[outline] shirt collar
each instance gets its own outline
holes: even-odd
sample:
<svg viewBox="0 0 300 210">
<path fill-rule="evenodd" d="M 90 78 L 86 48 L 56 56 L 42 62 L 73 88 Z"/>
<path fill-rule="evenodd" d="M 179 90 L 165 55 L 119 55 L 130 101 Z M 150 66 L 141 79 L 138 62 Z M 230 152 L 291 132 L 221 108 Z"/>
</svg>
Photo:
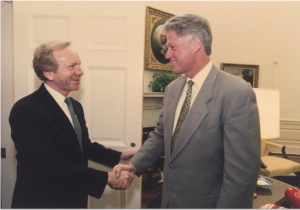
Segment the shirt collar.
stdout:
<svg viewBox="0 0 300 210">
<path fill-rule="evenodd" d="M 62 107 L 65 101 L 65 99 L 66 97 L 62 95 L 62 94 L 55 90 L 45 83 L 44 82 L 45 87 L 53 98 L 54 98 L 57 103 Z M 70 95 L 66 96 L 69 97 L 69 96 Z"/>
<path fill-rule="evenodd" d="M 192 80 L 196 86 L 201 87 L 204 82 L 204 81 L 206 78 L 212 67 L 212 61 L 210 60 L 208 64 L 192 79 L 190 79 L 188 76 L 187 79 L 186 83 L 187 82 L 189 81 Z"/>
</svg>

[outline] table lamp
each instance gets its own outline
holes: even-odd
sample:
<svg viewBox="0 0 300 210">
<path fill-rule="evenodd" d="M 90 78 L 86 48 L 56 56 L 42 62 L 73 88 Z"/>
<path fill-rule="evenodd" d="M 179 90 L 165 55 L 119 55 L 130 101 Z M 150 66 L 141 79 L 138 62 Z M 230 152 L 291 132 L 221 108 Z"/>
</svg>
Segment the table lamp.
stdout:
<svg viewBox="0 0 300 210">
<path fill-rule="evenodd" d="M 258 108 L 259 112 L 260 121 L 261 137 L 262 140 L 278 138 L 280 135 L 280 108 L 279 95 L 279 91 L 280 90 L 276 89 L 275 89 L 253 88 L 254 91 L 256 95 Z"/>
<path fill-rule="evenodd" d="M 256 95 L 256 97 L 259 113 L 260 122 L 261 140 L 262 147 L 261 148 L 261 154 L 264 155 L 268 153 L 266 143 L 266 139 L 272 139 L 276 138 L 280 136 L 280 123 L 279 96 L 279 90 L 273 89 L 253 88 L 254 91 Z M 256 193 L 255 192 L 253 198 L 257 197 Z"/>
</svg>

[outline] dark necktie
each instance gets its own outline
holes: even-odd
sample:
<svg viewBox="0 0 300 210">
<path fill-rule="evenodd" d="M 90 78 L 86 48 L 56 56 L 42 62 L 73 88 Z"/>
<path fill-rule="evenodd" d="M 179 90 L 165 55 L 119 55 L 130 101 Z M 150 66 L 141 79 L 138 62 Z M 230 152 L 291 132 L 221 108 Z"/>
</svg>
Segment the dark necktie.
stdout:
<svg viewBox="0 0 300 210">
<path fill-rule="evenodd" d="M 70 112 L 71 117 L 73 122 L 75 132 L 78 138 L 79 144 L 82 152 L 82 132 L 80 124 L 78 119 L 74 111 L 73 106 L 69 97 L 66 97 L 65 102 L 67 105 Z"/>
<path fill-rule="evenodd" d="M 186 93 L 186 97 L 182 106 L 180 114 L 178 118 L 177 124 L 176 125 L 175 130 L 172 137 L 172 145 L 171 152 L 173 152 L 175 145 L 177 141 L 177 139 L 179 135 L 180 130 L 187 114 L 189 110 L 191 102 L 192 88 L 192 87 L 194 83 L 191 79 L 188 83 L 188 88 Z"/>
</svg>

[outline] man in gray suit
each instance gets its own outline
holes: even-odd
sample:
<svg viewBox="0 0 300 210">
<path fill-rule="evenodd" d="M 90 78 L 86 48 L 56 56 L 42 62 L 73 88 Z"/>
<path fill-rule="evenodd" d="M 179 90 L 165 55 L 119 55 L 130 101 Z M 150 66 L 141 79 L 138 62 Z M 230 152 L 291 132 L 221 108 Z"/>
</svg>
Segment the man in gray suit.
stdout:
<svg viewBox="0 0 300 210">
<path fill-rule="evenodd" d="M 164 27 L 167 34 L 167 42 L 168 50 L 165 58 L 171 60 L 173 74 L 186 74 L 168 85 L 165 92 L 164 103 L 154 131 L 150 133 L 148 139 L 132 159 L 128 165 L 120 165 L 114 166 L 118 174 L 122 170 L 130 171 L 139 175 L 149 168 L 161 155 L 165 154 L 162 200 L 162 208 L 249 208 L 256 186 L 260 165 L 260 129 L 258 109 L 255 94 L 251 87 L 243 80 L 218 69 L 210 60 L 212 38 L 210 26 L 206 19 L 195 15 L 188 14 L 181 16 L 176 16 L 168 20 Z"/>
</svg>

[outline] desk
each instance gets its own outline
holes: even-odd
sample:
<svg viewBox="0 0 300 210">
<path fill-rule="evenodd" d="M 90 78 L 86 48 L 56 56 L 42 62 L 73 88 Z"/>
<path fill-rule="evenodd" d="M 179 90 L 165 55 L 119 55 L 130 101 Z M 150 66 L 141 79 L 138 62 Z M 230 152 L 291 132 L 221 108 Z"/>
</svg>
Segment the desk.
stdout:
<svg viewBox="0 0 300 210">
<path fill-rule="evenodd" d="M 270 186 L 268 187 L 270 188 L 259 188 L 257 187 L 255 191 L 257 193 L 257 197 L 253 199 L 252 203 L 252 207 L 253 209 L 257 209 L 263 205 L 265 204 L 269 204 L 282 205 L 285 201 L 285 191 L 288 187 L 292 186 L 290 185 L 285 183 L 277 180 L 276 179 L 268 178 L 274 182 L 274 184 Z"/>
</svg>

